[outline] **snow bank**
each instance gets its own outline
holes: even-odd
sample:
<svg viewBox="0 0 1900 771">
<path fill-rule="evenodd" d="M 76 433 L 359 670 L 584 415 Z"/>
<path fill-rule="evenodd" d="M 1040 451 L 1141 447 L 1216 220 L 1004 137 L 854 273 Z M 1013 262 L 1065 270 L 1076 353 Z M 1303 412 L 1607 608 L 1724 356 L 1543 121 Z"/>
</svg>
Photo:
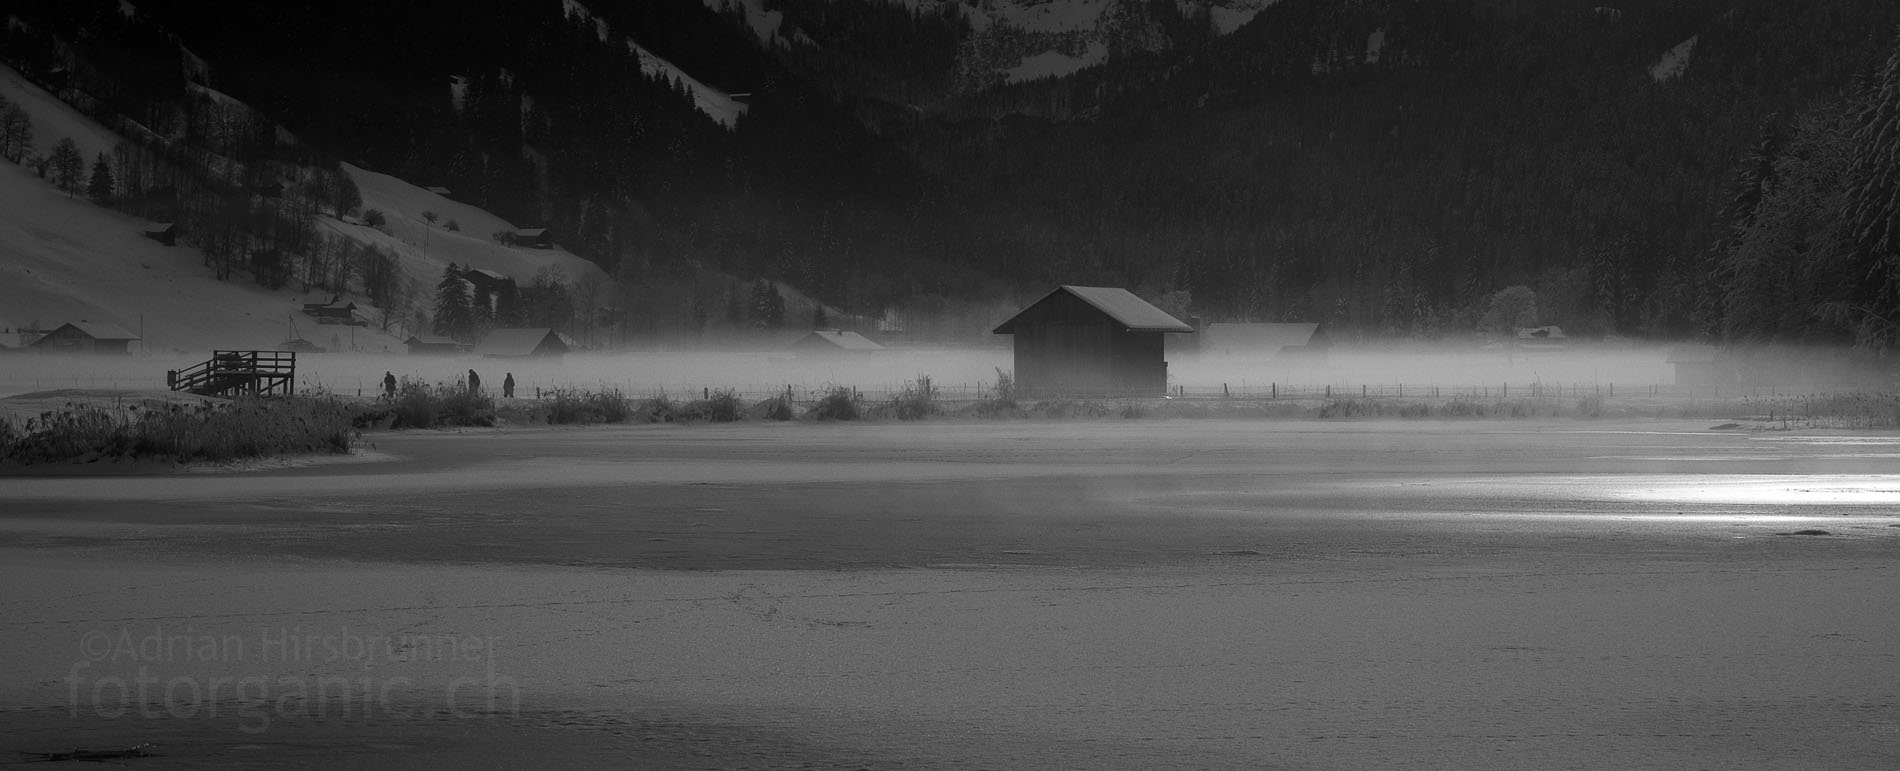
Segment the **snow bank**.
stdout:
<svg viewBox="0 0 1900 771">
<path fill-rule="evenodd" d="M 1662 82 L 1682 76 L 1688 65 L 1699 36 L 1692 36 L 1663 54 L 1655 65 L 1650 68 L 1649 73 L 1655 81 Z"/>
</svg>

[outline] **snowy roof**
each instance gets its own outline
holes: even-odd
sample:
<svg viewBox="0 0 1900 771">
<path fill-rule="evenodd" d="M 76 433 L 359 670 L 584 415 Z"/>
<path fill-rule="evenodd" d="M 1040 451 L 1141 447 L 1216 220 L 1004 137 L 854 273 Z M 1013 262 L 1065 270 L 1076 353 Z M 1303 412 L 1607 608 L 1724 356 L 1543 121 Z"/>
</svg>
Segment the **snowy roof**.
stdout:
<svg viewBox="0 0 1900 771">
<path fill-rule="evenodd" d="M 566 353 L 569 347 L 562 339 L 549 328 L 510 328 L 492 330 L 474 349 L 474 353 L 482 356 L 507 357 Z"/>
<path fill-rule="evenodd" d="M 515 235 L 522 237 L 539 237 L 547 234 L 548 229 L 544 227 L 537 227 L 535 228 L 519 228 L 514 231 Z"/>
<path fill-rule="evenodd" d="M 1240 323 L 1218 322 L 1209 324 L 1203 332 L 1200 346 L 1204 350 L 1240 349 L 1250 351 L 1272 352 L 1288 347 L 1304 346 L 1309 344 L 1320 326 L 1316 323 Z"/>
<path fill-rule="evenodd" d="M 95 340 L 140 340 L 139 336 L 116 325 L 107 323 L 81 321 L 79 322 L 69 322 L 62 326 L 70 326 L 80 331 Z"/>
<path fill-rule="evenodd" d="M 460 345 L 453 337 L 434 335 L 415 335 L 404 341 L 406 345 L 455 346 Z"/>
<path fill-rule="evenodd" d="M 1124 289 L 1063 285 L 1033 303 L 995 329 L 997 334 L 1011 334 L 1017 318 L 1059 294 L 1067 293 L 1090 305 L 1130 331 L 1181 332 L 1191 333 L 1195 329 Z"/>
<path fill-rule="evenodd" d="M 478 274 L 486 278 L 499 282 L 508 280 L 507 276 L 499 272 L 487 269 L 467 269 L 464 274 Z"/>
<path fill-rule="evenodd" d="M 839 330 L 815 330 L 801 337 L 792 343 L 791 348 L 820 348 L 827 347 L 845 351 L 872 351 L 883 350 L 882 346 L 856 332 Z"/>
</svg>

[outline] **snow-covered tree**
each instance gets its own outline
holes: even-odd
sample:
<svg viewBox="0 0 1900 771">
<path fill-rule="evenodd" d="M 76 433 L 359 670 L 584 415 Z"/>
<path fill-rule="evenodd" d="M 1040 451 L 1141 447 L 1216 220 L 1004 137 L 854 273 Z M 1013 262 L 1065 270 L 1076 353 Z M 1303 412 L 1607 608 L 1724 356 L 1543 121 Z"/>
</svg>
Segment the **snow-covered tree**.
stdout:
<svg viewBox="0 0 1900 771">
<path fill-rule="evenodd" d="M 1846 312 L 1858 342 L 1879 347 L 1900 347 L 1900 46 L 1896 48 L 1883 65 L 1857 117 L 1853 138 L 1853 154 L 1847 173 L 1846 238 L 1853 252 L 1852 268 L 1860 288 Z"/>
<path fill-rule="evenodd" d="M 1489 298 L 1487 308 L 1479 321 L 1479 331 L 1502 337 L 1512 337 L 1516 329 L 1535 326 L 1538 318 L 1536 293 L 1526 286 L 1518 285 L 1501 289 Z"/>
<path fill-rule="evenodd" d="M 57 143 L 49 157 L 49 170 L 56 186 L 71 196 L 77 194 L 81 189 L 85 166 L 83 157 L 74 141 L 69 138 L 64 138 Z"/>
</svg>

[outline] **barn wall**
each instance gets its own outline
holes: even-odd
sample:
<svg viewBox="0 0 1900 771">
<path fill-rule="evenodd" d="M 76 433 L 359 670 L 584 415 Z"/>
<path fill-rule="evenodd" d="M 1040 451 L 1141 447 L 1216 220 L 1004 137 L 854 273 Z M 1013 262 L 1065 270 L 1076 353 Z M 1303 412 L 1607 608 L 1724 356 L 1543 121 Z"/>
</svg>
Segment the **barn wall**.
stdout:
<svg viewBox="0 0 1900 771">
<path fill-rule="evenodd" d="M 1013 324 L 1015 371 L 1018 388 L 1030 395 L 1077 394 L 1161 394 L 1167 390 L 1163 332 L 1128 332 L 1098 309 L 1067 293 L 1054 295 L 1021 313 Z"/>
</svg>

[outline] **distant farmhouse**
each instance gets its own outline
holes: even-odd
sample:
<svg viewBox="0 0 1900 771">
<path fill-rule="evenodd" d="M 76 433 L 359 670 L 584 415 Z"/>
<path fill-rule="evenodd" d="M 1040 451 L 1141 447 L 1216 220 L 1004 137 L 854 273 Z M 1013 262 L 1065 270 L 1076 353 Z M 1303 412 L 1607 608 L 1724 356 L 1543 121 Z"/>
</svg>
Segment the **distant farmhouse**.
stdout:
<svg viewBox="0 0 1900 771">
<path fill-rule="evenodd" d="M 104 354 L 124 355 L 131 353 L 129 344 L 141 340 L 139 336 L 112 324 L 82 321 L 65 323 L 33 341 L 29 347 L 37 351 L 47 353 Z"/>
<path fill-rule="evenodd" d="M 302 309 L 304 314 L 313 318 L 320 324 L 331 325 L 346 325 L 363 326 L 367 323 L 356 315 L 357 307 L 351 302 L 334 297 L 330 301 L 321 303 L 304 303 Z"/>
<path fill-rule="evenodd" d="M 491 313 L 496 312 L 504 294 L 512 296 L 515 291 L 516 283 L 513 278 L 494 270 L 469 268 L 463 271 L 461 276 L 470 286 L 470 294 L 472 304 Z"/>
<path fill-rule="evenodd" d="M 856 332 L 831 329 L 813 331 L 799 338 L 787 346 L 786 350 L 799 353 L 811 354 L 868 353 L 883 350 L 882 346 Z"/>
<path fill-rule="evenodd" d="M 1116 395 L 1161 395 L 1167 391 L 1167 367 L 1163 334 L 1195 332 L 1193 328 L 1124 289 L 1064 285 L 1039 299 L 996 328 L 993 333 L 1013 335 L 1016 386 L 1022 394 L 1038 396 L 1063 394 Z"/>
<path fill-rule="evenodd" d="M 1257 360 L 1298 361 L 1324 361 L 1331 344 L 1318 323 L 1251 323 L 1215 322 L 1205 326 L 1198 337 L 1198 353 L 1208 357 L 1238 357 Z"/>
<path fill-rule="evenodd" d="M 549 328 L 510 328 L 492 330 L 482 341 L 475 346 L 473 352 L 483 357 L 498 358 L 548 357 L 563 355 L 571 349 L 559 335 Z"/>
<path fill-rule="evenodd" d="M 547 228 L 524 228 L 511 231 L 503 231 L 502 240 L 505 245 L 524 248 L 545 249 L 553 249 L 553 243 Z"/>
<path fill-rule="evenodd" d="M 409 353 L 413 355 L 452 355 L 466 351 L 469 347 L 448 336 L 418 335 L 409 337 L 405 342 Z"/>
</svg>

